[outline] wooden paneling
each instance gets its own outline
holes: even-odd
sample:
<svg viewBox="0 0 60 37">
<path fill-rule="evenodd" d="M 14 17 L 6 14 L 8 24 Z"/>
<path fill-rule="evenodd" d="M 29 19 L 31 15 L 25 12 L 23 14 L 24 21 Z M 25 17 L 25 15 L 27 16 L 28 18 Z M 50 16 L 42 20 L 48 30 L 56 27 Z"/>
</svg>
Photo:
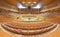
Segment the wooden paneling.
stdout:
<svg viewBox="0 0 60 37">
<path fill-rule="evenodd" d="M 6 2 L 12 5 L 16 5 L 17 1 L 18 0 L 3 0 Z M 46 0 L 42 0 L 43 5 L 47 5 L 53 2 L 55 0 L 48 0 L 50 1 Z M 24 1 L 28 2 L 26 0 Z M 31 0 L 30 0 L 30 1 L 34 2 Z M 33 0 L 36 1 L 38 0 Z M 24 0 L 22 0 L 22 1 L 23 1 Z"/>
</svg>

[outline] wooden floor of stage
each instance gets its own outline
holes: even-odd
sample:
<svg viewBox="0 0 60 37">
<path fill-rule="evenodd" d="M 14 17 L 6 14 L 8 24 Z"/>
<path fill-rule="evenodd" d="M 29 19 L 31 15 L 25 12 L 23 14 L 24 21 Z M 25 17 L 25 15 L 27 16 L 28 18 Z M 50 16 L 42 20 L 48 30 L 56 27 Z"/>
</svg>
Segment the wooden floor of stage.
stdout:
<svg viewBox="0 0 60 37">
<path fill-rule="evenodd" d="M 39 36 L 37 35 L 35 37 L 60 37 L 60 27 L 57 28 L 56 31 L 53 32 L 51 33 L 44 34 Z M 14 34 L 10 34 L 5 32 L 0 28 L 0 37 L 17 37 L 17 36 L 15 36 Z M 23 36 L 23 35 L 21 37 L 32 37 L 32 36 Z M 34 37 L 34 36 L 33 37 Z"/>
</svg>

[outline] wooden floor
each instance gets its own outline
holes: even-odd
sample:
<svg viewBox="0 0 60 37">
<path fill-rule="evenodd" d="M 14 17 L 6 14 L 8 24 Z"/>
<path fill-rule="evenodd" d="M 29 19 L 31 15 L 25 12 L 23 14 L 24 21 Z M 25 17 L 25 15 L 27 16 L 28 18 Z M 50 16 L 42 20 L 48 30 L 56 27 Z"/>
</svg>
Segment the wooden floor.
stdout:
<svg viewBox="0 0 60 37">
<path fill-rule="evenodd" d="M 49 33 L 41 35 L 29 36 L 25 35 L 27 36 L 22 35 L 19 37 L 60 37 L 60 27 L 58 27 L 57 30 L 51 33 Z M 11 34 L 7 33 L 0 28 L 0 37 L 18 37 L 14 34 Z"/>
</svg>

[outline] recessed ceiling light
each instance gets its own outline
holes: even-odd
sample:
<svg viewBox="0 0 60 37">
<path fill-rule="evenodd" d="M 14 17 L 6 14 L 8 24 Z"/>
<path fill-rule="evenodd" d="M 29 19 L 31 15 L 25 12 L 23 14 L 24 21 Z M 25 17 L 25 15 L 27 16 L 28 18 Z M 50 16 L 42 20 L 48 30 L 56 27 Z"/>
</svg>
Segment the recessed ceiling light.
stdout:
<svg viewBox="0 0 60 37">
<path fill-rule="evenodd" d="M 22 2 L 23 4 L 27 2 Z"/>
<path fill-rule="evenodd" d="M 27 2 L 30 4 L 32 2 Z"/>
<path fill-rule="evenodd" d="M 38 2 L 34 2 L 32 3 L 36 3 Z"/>
</svg>

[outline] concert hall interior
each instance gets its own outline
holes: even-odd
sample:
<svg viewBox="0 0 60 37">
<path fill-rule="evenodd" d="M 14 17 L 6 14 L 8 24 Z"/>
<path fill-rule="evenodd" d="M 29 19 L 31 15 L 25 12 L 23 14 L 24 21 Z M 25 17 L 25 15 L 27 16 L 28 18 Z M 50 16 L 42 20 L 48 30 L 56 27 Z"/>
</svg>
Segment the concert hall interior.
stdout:
<svg viewBox="0 0 60 37">
<path fill-rule="evenodd" d="M 0 37 L 60 37 L 60 0 L 0 0 Z"/>
</svg>

